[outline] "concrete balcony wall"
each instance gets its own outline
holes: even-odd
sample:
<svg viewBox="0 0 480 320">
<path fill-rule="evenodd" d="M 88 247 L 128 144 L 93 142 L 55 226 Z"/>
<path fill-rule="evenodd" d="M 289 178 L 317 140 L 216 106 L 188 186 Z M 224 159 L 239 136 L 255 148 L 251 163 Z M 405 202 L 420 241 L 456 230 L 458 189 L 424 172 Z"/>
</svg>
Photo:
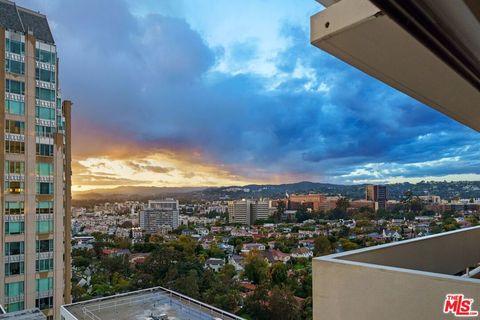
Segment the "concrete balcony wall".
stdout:
<svg viewBox="0 0 480 320">
<path fill-rule="evenodd" d="M 452 314 L 443 314 L 443 304 L 447 294 L 456 293 L 463 294 L 468 298 L 476 299 L 472 309 L 480 311 L 480 280 L 457 277 L 452 275 L 469 266 L 473 266 L 480 262 L 480 226 L 433 236 L 317 258 L 313 260 L 313 311 L 315 320 L 386 320 L 439 319 L 458 319 Z"/>
<path fill-rule="evenodd" d="M 466 267 L 475 266 L 480 262 L 480 227 L 472 227 L 474 228 L 465 229 L 422 238 L 418 238 L 408 241 L 403 241 L 387 245 L 369 248 L 365 250 L 360 250 L 339 255 L 338 259 L 354 261 L 387 266 L 454 275 L 454 274 L 464 271 Z"/>
</svg>

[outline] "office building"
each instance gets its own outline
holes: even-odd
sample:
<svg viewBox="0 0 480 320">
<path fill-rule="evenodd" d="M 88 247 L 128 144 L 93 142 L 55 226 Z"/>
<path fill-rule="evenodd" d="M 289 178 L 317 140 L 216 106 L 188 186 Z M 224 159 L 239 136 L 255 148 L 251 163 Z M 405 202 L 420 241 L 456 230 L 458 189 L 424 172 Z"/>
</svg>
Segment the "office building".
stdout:
<svg viewBox="0 0 480 320">
<path fill-rule="evenodd" d="M 386 186 L 380 185 L 367 185 L 365 189 L 365 200 L 369 201 L 373 201 L 375 204 L 375 210 L 381 209 L 385 209 L 386 208 L 387 196 L 387 190 Z"/>
<path fill-rule="evenodd" d="M 3 107 L 0 116 L 4 129 L 0 134 L 0 169 L 5 172 L 1 176 L 1 221 L 2 225 L 0 259 L 0 303 L 8 313 L 38 307 L 50 319 L 59 319 L 60 305 L 71 301 L 70 223 L 71 175 L 70 126 L 71 104 L 68 100 L 62 103 L 59 87 L 57 49 L 46 16 L 19 6 L 10 1 L 0 0 L 0 98 Z"/>
<path fill-rule="evenodd" d="M 269 215 L 269 201 L 263 200 L 250 200 L 245 199 L 241 200 L 228 201 L 229 223 L 236 223 L 246 225 L 250 225 L 255 223 L 256 221 L 268 219 Z"/>
<path fill-rule="evenodd" d="M 179 224 L 179 205 L 178 200 L 170 199 L 166 199 L 164 200 L 150 200 L 148 203 L 148 207 L 142 210 L 141 211 L 139 217 L 139 224 L 140 228 L 144 230 L 146 234 L 154 234 L 161 233 L 165 226 L 169 226 L 172 230 L 178 228 Z"/>
<path fill-rule="evenodd" d="M 270 202 L 261 200 L 251 201 L 251 207 L 252 217 L 253 221 L 265 220 L 269 218 L 269 214 L 270 212 L 269 207 L 269 203 Z"/>
<path fill-rule="evenodd" d="M 316 212 L 324 212 L 329 210 L 335 208 L 337 199 L 330 199 L 333 197 L 328 197 L 322 194 L 293 194 L 289 195 L 287 194 L 285 199 L 286 203 L 287 210 L 297 210 L 302 206 L 312 210 Z"/>
</svg>

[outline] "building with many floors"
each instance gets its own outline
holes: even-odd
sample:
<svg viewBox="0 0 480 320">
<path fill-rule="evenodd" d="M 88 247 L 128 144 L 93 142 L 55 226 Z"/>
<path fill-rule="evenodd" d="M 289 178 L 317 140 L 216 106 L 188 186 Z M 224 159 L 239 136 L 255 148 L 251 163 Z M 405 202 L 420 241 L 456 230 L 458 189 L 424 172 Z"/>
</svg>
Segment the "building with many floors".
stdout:
<svg viewBox="0 0 480 320">
<path fill-rule="evenodd" d="M 369 201 L 373 201 L 375 204 L 375 208 L 376 210 L 380 209 L 384 209 L 386 208 L 387 196 L 387 190 L 386 186 L 382 185 L 367 185 L 365 189 L 365 200 Z"/>
<path fill-rule="evenodd" d="M 150 200 L 148 203 L 148 207 L 144 209 L 140 212 L 139 219 L 139 224 L 141 229 L 145 230 L 146 234 L 155 234 L 161 230 L 163 226 L 168 226 L 174 229 L 178 228 L 179 224 L 179 205 L 178 200 L 170 199 L 166 199 L 164 200 Z"/>
<path fill-rule="evenodd" d="M 252 200 L 245 199 L 241 200 L 228 201 L 229 223 L 235 223 L 249 225 L 253 224 L 259 220 L 264 220 L 268 219 L 269 215 L 269 201 L 261 200 Z"/>
<path fill-rule="evenodd" d="M 60 305 L 71 302 L 70 223 L 71 193 L 71 140 L 70 133 L 71 101 L 62 101 L 58 82 L 58 52 L 46 16 L 19 6 L 7 0 L 0 0 L 0 102 L 3 106 L 0 116 L 3 129 L 0 133 L 0 168 L 4 173 L 0 178 L 1 209 L 0 256 L 0 302 L 8 313 L 37 307 L 50 319 L 60 319 Z"/>
</svg>

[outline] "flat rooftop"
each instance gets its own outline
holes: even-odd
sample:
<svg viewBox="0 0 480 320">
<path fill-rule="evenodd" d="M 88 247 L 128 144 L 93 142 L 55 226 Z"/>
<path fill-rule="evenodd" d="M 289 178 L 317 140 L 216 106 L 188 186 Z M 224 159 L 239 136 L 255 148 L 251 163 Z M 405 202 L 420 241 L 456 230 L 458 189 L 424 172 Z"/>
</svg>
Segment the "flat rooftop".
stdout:
<svg viewBox="0 0 480 320">
<path fill-rule="evenodd" d="M 122 294 L 80 302 L 62 306 L 61 311 L 61 315 L 67 320 L 105 320 L 109 319 L 122 320 L 162 320 L 171 319 L 180 320 L 199 319 L 203 320 L 224 319 L 243 319 L 232 314 L 181 294 L 161 287 L 156 287 Z"/>
<path fill-rule="evenodd" d="M 46 316 L 38 309 L 34 308 L 36 309 L 30 309 L 14 312 L 3 314 L 1 310 L 0 312 L 0 319 L 3 320 L 46 320 Z"/>
</svg>

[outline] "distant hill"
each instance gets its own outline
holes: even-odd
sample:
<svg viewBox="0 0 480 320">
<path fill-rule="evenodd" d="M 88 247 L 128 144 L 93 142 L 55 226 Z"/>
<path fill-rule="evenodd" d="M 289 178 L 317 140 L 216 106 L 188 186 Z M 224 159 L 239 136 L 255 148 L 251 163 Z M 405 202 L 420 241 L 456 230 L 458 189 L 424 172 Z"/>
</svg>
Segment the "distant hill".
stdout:
<svg viewBox="0 0 480 320">
<path fill-rule="evenodd" d="M 103 201 L 144 200 L 171 196 L 185 201 L 205 199 L 205 200 L 228 199 L 255 198 L 265 197 L 272 198 L 279 198 L 284 197 L 286 193 L 322 193 L 332 195 L 341 195 L 356 199 L 364 198 L 365 184 L 357 185 L 345 185 L 309 182 L 305 181 L 296 183 L 273 185 L 257 185 L 214 187 L 141 187 L 124 186 L 111 189 L 98 189 L 82 192 L 75 192 L 73 201 L 98 200 Z M 428 194 L 437 195 L 445 199 L 456 197 L 465 198 L 480 198 L 480 181 L 471 181 L 445 182 L 422 182 L 414 184 L 408 183 L 387 184 L 389 199 L 399 199 L 405 192 L 410 191 L 414 195 L 424 195 Z"/>
<path fill-rule="evenodd" d="M 164 197 L 170 195 L 175 195 L 188 193 L 205 189 L 205 187 L 157 187 L 125 186 L 121 186 L 111 189 L 97 189 L 73 193 L 73 200 L 104 200 L 108 201 L 117 200 L 139 200 L 145 198 L 152 199 L 158 197 Z"/>
</svg>

